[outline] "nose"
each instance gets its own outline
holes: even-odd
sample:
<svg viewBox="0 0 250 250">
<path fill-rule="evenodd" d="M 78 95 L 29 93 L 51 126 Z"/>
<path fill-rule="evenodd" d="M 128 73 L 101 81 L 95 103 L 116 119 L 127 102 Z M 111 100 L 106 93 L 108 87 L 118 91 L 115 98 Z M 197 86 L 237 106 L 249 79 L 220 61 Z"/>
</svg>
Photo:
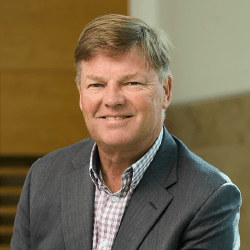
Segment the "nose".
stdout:
<svg viewBox="0 0 250 250">
<path fill-rule="evenodd" d="M 114 108 L 115 107 L 120 106 L 125 104 L 126 100 L 121 86 L 117 86 L 116 84 L 111 84 L 111 83 L 107 85 L 106 88 L 105 93 L 104 91 L 103 101 L 105 105 L 105 106 Z"/>
</svg>

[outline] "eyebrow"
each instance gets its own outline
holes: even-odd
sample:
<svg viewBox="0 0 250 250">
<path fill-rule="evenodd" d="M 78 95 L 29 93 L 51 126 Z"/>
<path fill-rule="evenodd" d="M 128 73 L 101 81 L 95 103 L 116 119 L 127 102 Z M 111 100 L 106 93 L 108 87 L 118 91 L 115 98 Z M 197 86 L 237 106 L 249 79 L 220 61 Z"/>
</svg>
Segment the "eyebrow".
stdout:
<svg viewBox="0 0 250 250">
<path fill-rule="evenodd" d="M 85 77 L 95 81 L 104 81 L 104 78 L 99 76 L 92 75 L 88 75 Z"/>
<path fill-rule="evenodd" d="M 134 77 L 138 76 L 142 76 L 143 78 L 147 78 L 149 77 L 145 74 L 140 72 L 137 72 L 135 73 L 122 75 L 119 80 L 122 81 L 129 80 Z M 87 75 L 86 77 L 90 79 L 95 81 L 99 81 L 104 82 L 105 80 L 106 79 L 100 76 L 94 75 Z"/>
</svg>

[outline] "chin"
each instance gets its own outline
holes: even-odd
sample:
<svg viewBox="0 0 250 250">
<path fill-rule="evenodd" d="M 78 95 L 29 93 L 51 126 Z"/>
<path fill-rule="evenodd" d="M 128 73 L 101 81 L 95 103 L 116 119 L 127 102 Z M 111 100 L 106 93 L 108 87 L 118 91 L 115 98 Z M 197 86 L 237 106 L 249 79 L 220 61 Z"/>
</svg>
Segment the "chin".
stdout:
<svg viewBox="0 0 250 250">
<path fill-rule="evenodd" d="M 133 141 L 129 138 L 123 137 L 124 138 L 119 137 L 119 138 L 112 136 L 111 136 L 107 138 L 99 138 L 95 140 L 98 143 L 96 144 L 102 145 L 114 147 L 121 147 L 126 146 L 124 147 L 131 145 L 133 145 Z"/>
</svg>

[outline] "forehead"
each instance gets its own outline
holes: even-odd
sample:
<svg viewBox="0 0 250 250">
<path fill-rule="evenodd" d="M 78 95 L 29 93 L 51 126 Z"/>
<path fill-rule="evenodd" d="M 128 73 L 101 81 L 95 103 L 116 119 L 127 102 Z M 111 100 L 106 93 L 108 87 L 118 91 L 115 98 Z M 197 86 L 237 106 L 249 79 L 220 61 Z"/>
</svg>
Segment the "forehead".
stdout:
<svg viewBox="0 0 250 250">
<path fill-rule="evenodd" d="M 106 54 L 102 53 L 95 54 L 90 60 L 86 61 L 82 61 L 81 66 L 81 74 L 83 78 L 87 75 L 103 76 L 104 75 L 118 75 L 116 76 L 124 75 L 130 75 L 128 76 L 137 75 L 141 75 L 145 77 L 156 73 L 156 70 L 152 69 L 149 65 L 148 61 L 146 59 L 145 55 L 140 48 L 134 47 L 128 52 L 119 56 L 111 57 Z"/>
</svg>

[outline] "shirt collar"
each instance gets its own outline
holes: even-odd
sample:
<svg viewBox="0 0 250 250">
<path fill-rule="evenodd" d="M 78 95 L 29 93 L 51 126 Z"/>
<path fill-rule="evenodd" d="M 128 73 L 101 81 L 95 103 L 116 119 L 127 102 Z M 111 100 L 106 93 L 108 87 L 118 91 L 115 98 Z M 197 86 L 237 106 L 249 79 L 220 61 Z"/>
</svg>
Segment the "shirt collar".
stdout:
<svg viewBox="0 0 250 250">
<path fill-rule="evenodd" d="M 101 180 L 99 175 L 100 169 L 100 162 L 98 150 L 96 143 L 95 143 L 92 148 L 90 159 L 90 163 L 89 170 L 90 176 L 95 185 L 98 187 L 98 178 L 100 182 Z"/>
<path fill-rule="evenodd" d="M 131 186 L 132 189 L 136 189 L 135 188 L 138 184 L 142 178 L 145 172 L 154 158 L 161 144 L 163 136 L 163 127 L 158 137 L 154 143 L 151 147 L 146 153 L 145 155 L 141 157 L 138 161 L 131 165 L 131 166 L 133 170 L 133 176 Z"/>
</svg>

